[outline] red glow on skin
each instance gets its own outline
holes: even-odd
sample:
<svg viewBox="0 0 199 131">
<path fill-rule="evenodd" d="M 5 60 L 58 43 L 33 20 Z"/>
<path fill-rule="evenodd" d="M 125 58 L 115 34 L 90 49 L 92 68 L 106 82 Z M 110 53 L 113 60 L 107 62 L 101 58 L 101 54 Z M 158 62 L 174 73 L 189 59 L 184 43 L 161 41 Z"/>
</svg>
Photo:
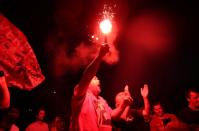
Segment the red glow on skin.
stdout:
<svg viewBox="0 0 199 131">
<path fill-rule="evenodd" d="M 143 48 L 143 49 L 151 54 L 159 55 L 160 54 L 171 53 L 173 50 L 175 46 L 174 44 L 176 43 L 175 33 L 175 29 L 173 27 L 174 22 L 173 24 L 171 17 L 168 14 L 159 12 L 149 12 L 151 13 L 146 13 L 139 16 L 132 21 L 129 25 L 126 37 L 128 42 L 132 44 L 136 47 Z"/>
</svg>

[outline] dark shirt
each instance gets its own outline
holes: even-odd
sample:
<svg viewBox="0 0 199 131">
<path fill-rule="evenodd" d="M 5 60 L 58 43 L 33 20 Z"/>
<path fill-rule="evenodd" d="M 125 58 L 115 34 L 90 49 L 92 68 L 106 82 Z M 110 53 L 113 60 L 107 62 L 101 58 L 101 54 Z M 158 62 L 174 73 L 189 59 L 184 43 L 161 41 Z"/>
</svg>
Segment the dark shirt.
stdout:
<svg viewBox="0 0 199 131">
<path fill-rule="evenodd" d="M 132 115 L 131 120 L 128 121 L 128 122 L 124 120 L 121 120 L 113 121 L 113 131 L 115 130 L 117 131 L 117 129 L 120 129 L 120 131 L 132 131 L 130 130 L 135 131 L 149 131 L 150 127 L 149 129 L 149 123 L 145 122 L 144 118 L 142 114 L 142 110 L 131 109 L 130 111 L 131 117 Z"/>
<path fill-rule="evenodd" d="M 9 130 L 11 126 L 10 123 L 7 122 L 7 118 L 6 115 L 8 110 L 6 109 L 0 109 L 0 130 L 6 131 L 10 131 Z"/>
<path fill-rule="evenodd" d="M 191 124 L 199 124 L 199 111 L 195 111 L 187 107 L 188 108 L 183 109 L 179 114 L 179 116 L 180 120 L 181 120 L 186 123 Z"/>
<path fill-rule="evenodd" d="M 181 121 L 190 125 L 191 127 L 199 129 L 199 111 L 195 111 L 187 107 L 188 108 L 183 109 L 179 114 L 179 116 L 178 116 Z"/>
</svg>

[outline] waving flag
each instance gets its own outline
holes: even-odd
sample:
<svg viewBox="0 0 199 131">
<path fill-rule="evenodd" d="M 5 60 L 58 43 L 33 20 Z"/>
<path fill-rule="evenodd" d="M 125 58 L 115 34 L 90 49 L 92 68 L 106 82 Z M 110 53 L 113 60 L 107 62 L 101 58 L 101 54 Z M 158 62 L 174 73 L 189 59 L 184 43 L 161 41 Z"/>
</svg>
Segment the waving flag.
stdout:
<svg viewBox="0 0 199 131">
<path fill-rule="evenodd" d="M 0 13 L 0 70 L 3 70 L 5 74 L 8 86 L 12 86 L 27 90 L 30 90 L 39 85 L 45 78 L 42 73 L 39 65 L 35 55 L 32 49 L 27 40 L 26 36 L 14 25 Z"/>
</svg>

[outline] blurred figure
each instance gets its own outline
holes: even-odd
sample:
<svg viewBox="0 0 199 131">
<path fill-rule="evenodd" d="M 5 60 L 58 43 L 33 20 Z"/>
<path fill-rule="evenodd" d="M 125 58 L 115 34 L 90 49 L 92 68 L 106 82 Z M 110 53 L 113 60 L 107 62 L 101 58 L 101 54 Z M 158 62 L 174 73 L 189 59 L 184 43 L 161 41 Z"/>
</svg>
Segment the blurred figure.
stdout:
<svg viewBox="0 0 199 131">
<path fill-rule="evenodd" d="M 189 126 L 186 124 L 182 122 L 178 121 L 173 121 L 169 123 L 168 123 L 166 127 L 165 126 L 165 131 L 193 131 L 191 130 L 190 130 Z"/>
<path fill-rule="evenodd" d="M 50 127 L 50 131 L 65 131 L 66 130 L 65 126 L 65 122 L 64 121 L 60 116 L 56 116 L 53 121 Z"/>
<path fill-rule="evenodd" d="M 188 106 L 182 110 L 179 114 L 179 119 L 183 122 L 189 125 L 190 129 L 195 131 L 195 130 L 199 131 L 199 89 L 197 88 L 191 88 L 187 90 L 186 94 L 186 98 L 188 102 Z"/>
<path fill-rule="evenodd" d="M 173 122 L 178 121 L 176 116 L 174 114 L 166 113 L 165 113 L 163 108 L 161 104 L 159 103 L 161 102 L 158 102 L 154 104 L 153 107 L 153 111 L 154 115 L 153 113 L 150 124 L 150 130 L 153 131 L 165 131 L 165 127 L 171 122 Z"/>
<path fill-rule="evenodd" d="M 12 108 L 8 110 L 8 111 L 3 117 L 0 121 L 0 131 L 18 131 L 20 130 L 16 123 L 20 116 L 20 113 L 18 109 L 16 108 Z"/>
<path fill-rule="evenodd" d="M 2 71 L 0 71 L 0 108 L 8 108 L 10 105 L 10 93 L 8 89 L 7 82 L 6 84 L 6 79 L 4 75 L 4 72 Z"/>
<path fill-rule="evenodd" d="M 44 109 L 39 109 L 36 116 L 36 121 L 30 124 L 25 130 L 26 131 L 49 131 L 48 125 L 45 121 L 44 123 L 44 119 L 46 115 L 46 113 Z"/>
<path fill-rule="evenodd" d="M 136 130 L 138 131 L 143 130 L 141 131 L 148 130 L 150 129 L 148 128 L 147 130 L 147 123 L 145 122 L 149 122 L 150 114 L 150 106 L 148 98 L 148 86 L 146 83 L 142 89 L 141 87 L 141 94 L 143 98 L 144 104 L 144 109 L 134 109 L 130 107 L 130 105 L 126 107 L 124 112 L 122 114 L 119 120 L 115 121 L 114 120 L 115 128 L 114 130 L 119 131 L 129 131 L 131 130 L 136 131 Z M 130 93 L 128 89 L 128 85 L 126 85 L 123 92 L 119 92 L 116 96 L 115 99 L 115 103 L 116 107 L 120 106 L 123 99 L 125 99 L 125 96 L 130 96 Z"/>
<path fill-rule="evenodd" d="M 74 89 L 74 91 L 72 99 L 72 116 L 71 129 L 69 130 L 76 131 L 112 131 L 111 119 L 117 119 L 121 115 L 123 111 L 130 103 L 130 98 L 123 101 L 121 105 L 117 108 L 113 110 L 109 107 L 106 101 L 100 96 L 99 95 L 101 91 L 100 87 L 100 83 L 99 79 L 95 76 L 99 66 L 103 58 L 109 51 L 109 47 L 107 44 L 103 44 L 100 48 L 99 52 L 95 59 L 87 66 L 79 83 Z"/>
</svg>

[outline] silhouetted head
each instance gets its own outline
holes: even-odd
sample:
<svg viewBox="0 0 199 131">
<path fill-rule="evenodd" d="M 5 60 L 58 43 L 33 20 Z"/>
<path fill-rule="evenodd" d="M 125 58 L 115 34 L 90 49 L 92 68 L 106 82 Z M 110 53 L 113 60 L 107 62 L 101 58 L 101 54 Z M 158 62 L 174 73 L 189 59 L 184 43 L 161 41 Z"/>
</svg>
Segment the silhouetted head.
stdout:
<svg viewBox="0 0 199 131">
<path fill-rule="evenodd" d="M 42 121 L 43 121 L 46 115 L 46 113 L 44 109 L 42 108 L 41 107 L 38 111 L 36 116 L 37 120 Z"/>
<path fill-rule="evenodd" d="M 120 92 L 116 95 L 115 100 L 115 106 L 118 107 L 120 106 L 125 96 L 125 93 L 124 92 Z"/>
<path fill-rule="evenodd" d="M 9 108 L 8 115 L 9 120 L 15 122 L 19 119 L 20 115 L 20 111 L 16 108 L 11 108 L 10 110 Z"/>
</svg>

